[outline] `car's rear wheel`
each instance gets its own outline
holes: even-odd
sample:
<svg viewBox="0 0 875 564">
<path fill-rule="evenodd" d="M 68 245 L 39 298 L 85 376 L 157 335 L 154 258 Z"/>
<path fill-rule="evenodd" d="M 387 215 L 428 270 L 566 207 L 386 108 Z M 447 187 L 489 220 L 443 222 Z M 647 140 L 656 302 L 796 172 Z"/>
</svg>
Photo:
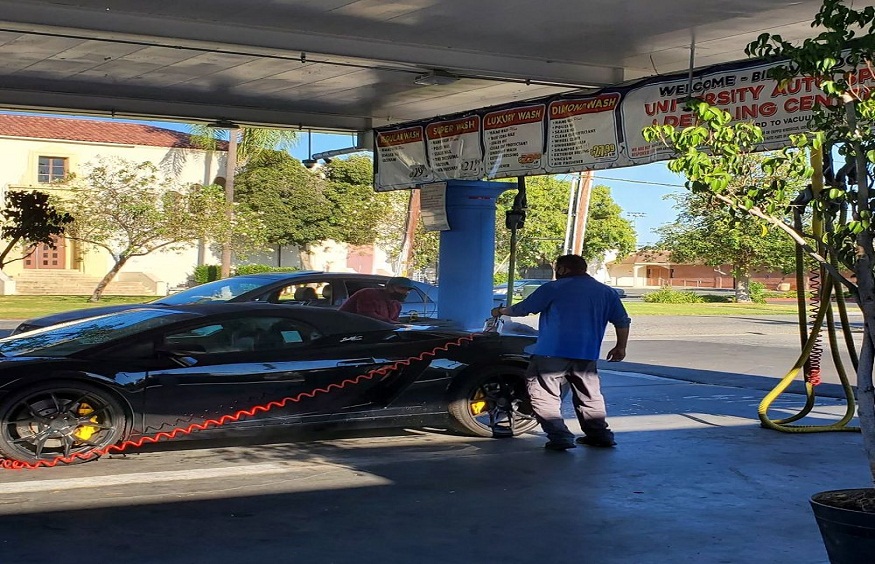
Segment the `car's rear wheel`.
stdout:
<svg viewBox="0 0 875 564">
<path fill-rule="evenodd" d="M 13 460 L 30 463 L 77 455 L 82 456 L 69 461 L 73 463 L 97 458 L 87 455 L 116 443 L 124 436 L 127 420 L 123 406 L 110 392 L 86 383 L 58 381 L 39 384 L 12 393 L 0 401 L 0 455 Z"/>
<path fill-rule="evenodd" d="M 532 412 L 525 384 L 525 369 L 506 365 L 484 369 L 476 373 L 463 376 L 450 390 L 449 410 L 455 429 L 463 433 L 477 436 L 490 437 L 514 436 L 530 431 L 536 427 L 537 423 Z"/>
</svg>

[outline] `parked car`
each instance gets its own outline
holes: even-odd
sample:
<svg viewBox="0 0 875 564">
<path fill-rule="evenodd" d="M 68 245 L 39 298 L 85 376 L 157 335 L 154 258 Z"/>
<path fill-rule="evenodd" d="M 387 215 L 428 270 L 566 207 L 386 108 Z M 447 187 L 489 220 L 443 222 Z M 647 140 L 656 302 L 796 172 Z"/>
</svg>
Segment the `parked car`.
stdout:
<svg viewBox="0 0 875 564">
<path fill-rule="evenodd" d="M 0 456 L 19 462 L 55 461 L 59 456 L 96 456 L 109 445 L 203 422 L 274 401 L 277 407 L 226 424 L 223 430 L 270 426 L 343 424 L 359 426 L 444 425 L 473 436 L 518 435 L 536 427 L 525 393 L 526 347 L 535 341 L 531 336 L 479 335 L 424 326 L 401 326 L 325 308 L 251 303 L 214 303 L 182 306 L 147 306 L 35 330 L 0 340 Z M 360 376 L 395 365 L 375 378 Z M 460 339 L 470 341 L 460 346 L 445 346 Z M 430 350 L 434 357 L 421 357 Z"/>
<path fill-rule="evenodd" d="M 521 279 L 514 281 L 514 302 L 517 303 L 526 297 L 539 286 L 551 281 L 547 279 Z M 507 283 L 495 285 L 494 290 L 493 299 L 495 305 L 507 304 Z M 621 288 L 609 286 L 615 290 L 620 298 L 626 298 L 626 292 Z"/>
<path fill-rule="evenodd" d="M 514 281 L 514 302 L 520 301 L 535 288 L 552 280 L 548 279 L 519 279 Z M 507 304 L 507 283 L 494 286 L 493 302 Z"/>
<path fill-rule="evenodd" d="M 236 276 L 199 285 L 147 303 L 151 306 L 174 306 L 206 302 L 260 302 L 338 308 L 347 298 L 360 289 L 384 286 L 390 276 L 332 272 L 308 271 L 291 272 L 271 272 Z M 20 324 L 12 331 L 12 335 L 73 320 L 137 308 L 140 304 L 119 304 L 115 305 L 75 310 L 27 320 Z M 401 316 L 402 320 L 413 318 L 434 318 L 437 314 L 437 287 L 420 282 L 414 282 L 415 288 L 410 292 L 402 305 Z"/>
</svg>

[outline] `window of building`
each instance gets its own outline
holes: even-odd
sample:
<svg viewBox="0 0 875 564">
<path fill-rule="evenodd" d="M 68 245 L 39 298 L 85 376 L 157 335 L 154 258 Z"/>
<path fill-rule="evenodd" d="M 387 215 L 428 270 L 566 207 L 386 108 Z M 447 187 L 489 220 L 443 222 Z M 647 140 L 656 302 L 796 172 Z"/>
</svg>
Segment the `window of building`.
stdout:
<svg viewBox="0 0 875 564">
<path fill-rule="evenodd" d="M 63 180 L 67 174 L 67 169 L 68 159 L 60 157 L 50 157 L 40 156 L 38 163 L 38 183 L 49 183 Z"/>
</svg>

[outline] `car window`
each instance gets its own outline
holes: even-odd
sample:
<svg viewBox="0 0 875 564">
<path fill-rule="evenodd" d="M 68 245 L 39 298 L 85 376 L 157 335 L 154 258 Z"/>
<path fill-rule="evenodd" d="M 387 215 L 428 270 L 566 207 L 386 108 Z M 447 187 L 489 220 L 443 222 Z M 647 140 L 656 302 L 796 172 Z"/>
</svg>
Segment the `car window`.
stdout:
<svg viewBox="0 0 875 564">
<path fill-rule="evenodd" d="M 287 285 L 277 290 L 270 295 L 267 300 L 272 303 L 302 305 L 316 306 L 325 305 L 330 305 L 330 301 L 325 298 L 325 289 L 329 284 L 324 282 L 306 283 L 301 282 Z"/>
<path fill-rule="evenodd" d="M 202 284 L 175 294 L 156 300 L 152 303 L 167 305 L 178 305 L 218 301 L 229 301 L 243 294 L 267 285 L 271 282 L 270 278 L 254 275 L 250 276 L 238 276 Z"/>
<path fill-rule="evenodd" d="M 165 334 L 160 345 L 165 349 L 193 354 L 207 354 L 237 352 L 266 351 L 284 350 L 300 347 L 322 336 L 314 327 L 297 320 L 271 316 L 253 316 L 227 320 L 202 326 L 197 326 Z"/>
<path fill-rule="evenodd" d="M 384 284 L 376 281 L 366 280 L 346 280 L 344 282 L 346 289 L 347 297 L 351 296 L 361 289 L 370 288 L 380 288 L 384 287 Z"/>
<path fill-rule="evenodd" d="M 429 300 L 427 296 L 422 293 L 419 289 L 415 288 L 408 293 L 407 297 L 404 302 L 406 304 L 420 304 L 427 303 Z"/>
</svg>

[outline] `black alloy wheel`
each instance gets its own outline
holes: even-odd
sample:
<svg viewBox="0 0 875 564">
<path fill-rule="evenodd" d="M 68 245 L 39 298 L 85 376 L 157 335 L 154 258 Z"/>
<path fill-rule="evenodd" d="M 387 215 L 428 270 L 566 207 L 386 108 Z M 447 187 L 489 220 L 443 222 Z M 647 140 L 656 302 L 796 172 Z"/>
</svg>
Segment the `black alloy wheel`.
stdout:
<svg viewBox="0 0 875 564">
<path fill-rule="evenodd" d="M 451 390 L 450 394 L 449 408 L 456 430 L 469 435 L 498 438 L 516 436 L 533 430 L 538 424 L 532 412 L 525 385 L 525 372 L 522 368 L 507 366 L 499 366 L 483 370 L 472 377 L 464 377 Z"/>
<path fill-rule="evenodd" d="M 17 461 L 31 463 L 79 454 L 85 455 L 92 451 L 103 449 L 121 440 L 125 433 L 127 422 L 124 407 L 111 393 L 92 385 L 78 382 L 48 382 L 14 392 L 0 401 L 0 456 Z M 94 456 L 73 459 L 72 463 L 95 459 Z"/>
</svg>

